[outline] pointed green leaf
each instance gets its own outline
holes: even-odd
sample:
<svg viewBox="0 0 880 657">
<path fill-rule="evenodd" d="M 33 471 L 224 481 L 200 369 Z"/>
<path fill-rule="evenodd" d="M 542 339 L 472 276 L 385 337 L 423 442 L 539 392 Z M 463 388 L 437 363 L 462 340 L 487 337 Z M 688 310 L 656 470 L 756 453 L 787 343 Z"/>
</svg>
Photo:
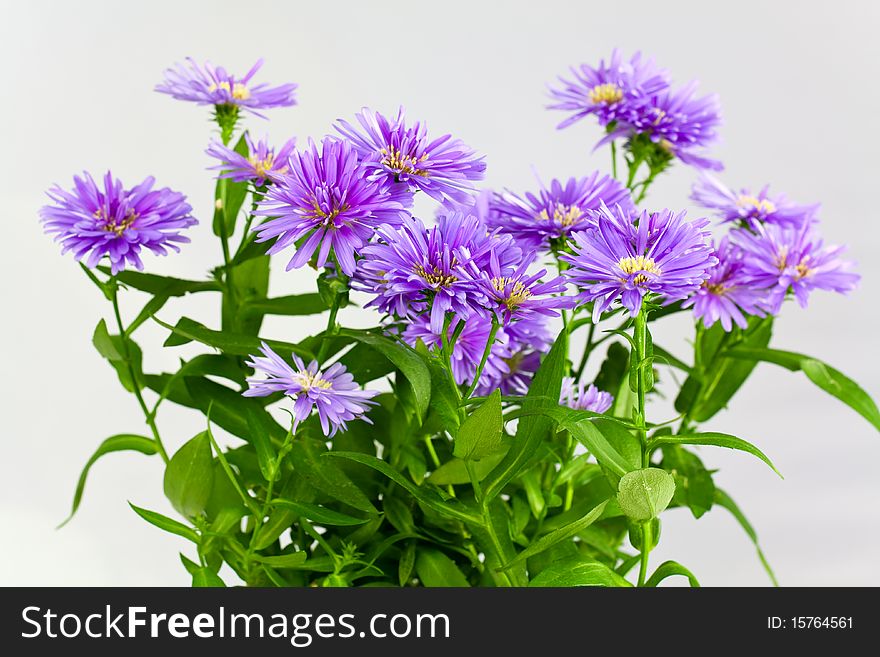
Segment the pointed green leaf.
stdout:
<svg viewBox="0 0 880 657">
<path fill-rule="evenodd" d="M 88 460 L 81 473 L 76 488 L 71 511 L 69 515 L 58 527 L 62 527 L 70 521 L 79 507 L 88 475 L 90 469 L 99 458 L 109 453 L 123 451 L 135 451 L 147 455 L 154 455 L 157 451 L 155 440 L 143 436 L 128 434 L 117 434 L 103 441 Z"/>
<path fill-rule="evenodd" d="M 607 566 L 597 561 L 577 557 L 569 560 L 559 561 L 544 569 L 529 583 L 529 587 L 564 587 L 587 586 L 620 587 L 632 587 L 630 583 Z"/>
<path fill-rule="evenodd" d="M 503 422 L 500 389 L 496 389 L 490 396 L 467 417 L 455 435 L 453 455 L 466 460 L 479 460 L 485 457 L 499 452 L 503 448 L 502 438 Z"/>
<path fill-rule="evenodd" d="M 199 567 L 192 575 L 192 587 L 197 588 L 224 588 L 227 586 L 218 575 L 210 569 L 206 567 Z"/>
<path fill-rule="evenodd" d="M 363 524 L 369 521 L 371 518 L 359 518 L 346 514 L 335 511 L 319 505 L 283 499 L 275 499 L 270 502 L 273 506 L 292 510 L 299 516 L 307 519 L 319 525 L 330 526 L 354 526 Z"/>
<path fill-rule="evenodd" d="M 416 558 L 415 568 L 419 578 L 425 587 L 470 587 L 468 581 L 453 561 L 440 551 L 431 549 L 420 550 Z"/>
<path fill-rule="evenodd" d="M 109 361 L 114 362 L 123 361 L 123 356 L 116 347 L 108 331 L 105 320 L 101 319 L 98 323 L 93 333 L 92 342 L 99 354 Z"/>
<path fill-rule="evenodd" d="M 223 331 L 214 331 L 195 321 L 183 316 L 174 327 L 154 317 L 155 321 L 172 332 L 172 336 L 166 341 L 165 346 L 178 346 L 194 340 L 201 343 L 218 349 L 226 354 L 246 356 L 258 354 L 263 341 L 281 356 L 288 359 L 291 352 L 309 359 L 313 358 L 312 352 L 296 344 Z"/>
<path fill-rule="evenodd" d="M 318 314 L 330 309 L 317 292 L 272 298 L 255 298 L 246 300 L 240 307 L 241 312 L 248 314 L 254 314 L 288 316 L 298 316 Z"/>
<path fill-rule="evenodd" d="M 177 521 L 156 512 L 138 507 L 129 502 L 129 505 L 138 515 L 149 523 L 165 531 L 182 537 L 196 544 L 200 544 L 200 537 L 193 529 Z"/>
<path fill-rule="evenodd" d="M 166 467 L 164 478 L 164 492 L 175 509 L 186 517 L 195 517 L 204 511 L 210 496 L 214 476 L 213 457 L 208 432 L 201 432 L 181 447 L 172 457 Z"/>
<path fill-rule="evenodd" d="M 290 454 L 290 458 L 294 466 L 294 471 L 322 492 L 356 509 L 375 515 L 378 511 L 367 496 L 360 490 L 336 464 L 319 456 L 326 453 L 326 447 L 322 442 L 301 438 L 293 442 Z"/>
<path fill-rule="evenodd" d="M 700 584 L 694 575 L 686 568 L 680 564 L 674 561 L 667 561 L 660 565 L 645 583 L 645 587 L 657 587 L 660 582 L 669 577 L 677 575 L 683 576 L 687 578 L 691 587 L 699 588 Z"/>
<path fill-rule="evenodd" d="M 698 445 L 722 447 L 742 451 L 757 457 L 770 467 L 777 475 L 782 476 L 767 456 L 759 449 L 750 443 L 733 435 L 715 432 L 694 433 L 696 434 L 674 435 L 665 435 L 652 439 L 649 444 L 650 447 L 658 447 L 664 445 Z"/>
<path fill-rule="evenodd" d="M 728 494 L 720 489 L 716 488 L 715 493 L 715 504 L 728 510 L 734 517 L 748 536 L 756 549 L 757 554 L 762 565 L 771 581 L 774 586 L 778 587 L 779 584 L 771 567 L 759 544 L 758 537 L 756 532 L 751 524 L 738 506 Z"/>
</svg>

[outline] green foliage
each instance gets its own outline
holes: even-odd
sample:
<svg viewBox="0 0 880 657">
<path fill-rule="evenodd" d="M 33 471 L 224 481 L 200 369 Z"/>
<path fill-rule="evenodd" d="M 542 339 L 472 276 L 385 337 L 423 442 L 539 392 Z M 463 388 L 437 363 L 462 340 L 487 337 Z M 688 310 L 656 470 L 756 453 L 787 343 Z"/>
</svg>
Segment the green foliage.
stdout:
<svg viewBox="0 0 880 657">
<path fill-rule="evenodd" d="M 211 493 L 214 476 L 213 459 L 208 432 L 201 432 L 182 446 L 174 455 L 166 466 L 164 478 L 164 492 L 174 508 L 186 517 L 195 517 L 204 511 Z"/>
<path fill-rule="evenodd" d="M 619 483 L 617 498 L 620 507 L 628 517 L 637 522 L 643 522 L 655 519 L 669 504 L 672 499 L 675 489 L 674 479 L 668 472 L 659 468 L 646 468 L 627 473 L 621 479 Z"/>
</svg>

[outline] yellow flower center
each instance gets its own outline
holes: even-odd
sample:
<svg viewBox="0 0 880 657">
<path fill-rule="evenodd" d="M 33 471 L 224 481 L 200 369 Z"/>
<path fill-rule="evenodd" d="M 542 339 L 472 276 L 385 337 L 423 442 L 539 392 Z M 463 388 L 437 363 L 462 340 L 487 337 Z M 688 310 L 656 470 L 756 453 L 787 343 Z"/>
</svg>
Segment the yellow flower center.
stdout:
<svg viewBox="0 0 880 657">
<path fill-rule="evenodd" d="M 777 208 L 773 202 L 767 199 L 758 199 L 758 197 L 742 194 L 737 198 L 736 205 L 743 209 L 751 209 L 768 214 L 775 212 Z"/>
<path fill-rule="evenodd" d="M 624 274 L 629 275 L 639 272 L 646 272 L 657 275 L 661 274 L 660 269 L 652 258 L 645 257 L 643 254 L 635 257 L 624 257 L 619 260 L 618 265 Z M 639 285 L 647 281 L 648 277 L 643 274 L 638 274 L 633 280 L 633 285 Z"/>
<path fill-rule="evenodd" d="M 218 83 L 212 83 L 208 89 L 210 93 L 220 89 L 232 94 L 233 99 L 240 100 L 248 100 L 251 96 L 251 92 L 243 83 L 235 83 L 232 85 L 227 81 L 222 81 Z"/>
<path fill-rule="evenodd" d="M 557 203 L 553 210 L 552 219 L 546 209 L 542 210 L 536 216 L 537 220 L 548 221 L 552 221 L 559 224 L 563 227 L 569 227 L 579 222 L 583 215 L 581 209 L 576 206 L 565 205 L 561 203 Z"/>
<path fill-rule="evenodd" d="M 501 301 L 509 310 L 513 311 L 532 296 L 532 291 L 520 281 L 515 281 L 509 277 L 496 277 L 491 280 L 492 285 L 499 293 L 504 294 L 507 286 L 512 284 L 512 288 Z"/>
<path fill-rule="evenodd" d="M 99 220 L 105 222 L 101 228 L 105 231 L 114 233 L 118 237 L 122 235 L 128 228 L 130 228 L 138 216 L 134 210 L 129 210 L 128 214 L 120 221 L 114 217 L 108 220 L 104 216 L 103 208 L 100 208 L 94 212 L 94 217 Z"/>
<path fill-rule="evenodd" d="M 721 296 L 728 288 L 721 283 L 709 283 L 708 281 L 704 281 L 702 285 L 710 294 Z"/>
<path fill-rule="evenodd" d="M 429 176 L 427 170 L 419 167 L 418 165 L 426 160 L 428 156 L 426 152 L 420 158 L 402 153 L 398 148 L 390 147 L 379 150 L 383 156 L 382 163 L 392 169 L 401 173 L 425 177 Z"/>
<path fill-rule="evenodd" d="M 458 280 L 456 276 L 442 272 L 436 265 L 432 267 L 433 271 L 430 272 L 423 266 L 417 263 L 414 267 L 414 272 L 421 277 L 432 286 L 443 287 L 449 287 Z"/>
<path fill-rule="evenodd" d="M 314 374 L 308 371 L 299 371 L 294 375 L 297 381 L 306 393 L 313 388 L 325 390 L 332 388 L 332 384 L 328 381 L 320 377 L 319 373 Z"/>
<path fill-rule="evenodd" d="M 312 218 L 317 219 L 321 219 L 332 228 L 334 227 L 332 223 L 341 213 L 347 211 L 349 206 L 346 204 L 334 207 L 328 212 L 321 208 L 317 201 L 313 199 L 312 202 Z"/>
<path fill-rule="evenodd" d="M 607 105 L 619 102 L 623 97 L 623 92 L 621 88 L 615 84 L 611 83 L 605 83 L 594 86 L 588 93 L 589 100 L 594 104 L 598 104 L 602 103 Z"/>
<path fill-rule="evenodd" d="M 248 156 L 248 161 L 254 169 L 255 174 L 259 177 L 264 178 L 271 172 L 274 164 L 274 154 L 269 154 L 266 158 L 260 159 L 253 156 Z M 284 173 L 288 168 L 285 166 L 277 171 L 278 174 Z"/>
</svg>

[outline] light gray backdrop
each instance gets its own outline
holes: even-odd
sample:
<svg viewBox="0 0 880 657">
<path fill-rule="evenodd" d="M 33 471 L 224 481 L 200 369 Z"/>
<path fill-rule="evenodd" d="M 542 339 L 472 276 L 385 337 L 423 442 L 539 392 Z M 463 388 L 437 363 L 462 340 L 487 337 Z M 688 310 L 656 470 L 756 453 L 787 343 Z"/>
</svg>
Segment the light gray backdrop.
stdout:
<svg viewBox="0 0 880 657">
<path fill-rule="evenodd" d="M 162 184 L 187 192 L 202 223 L 181 256 L 147 259 L 150 268 L 187 277 L 201 277 L 220 257 L 210 232 L 212 184 L 203 150 L 212 132 L 207 110 L 152 93 L 166 66 L 190 54 L 244 72 L 259 55 L 267 58 L 260 80 L 300 82 L 300 107 L 270 111 L 272 122 L 247 119 L 254 133 L 268 132 L 273 139 L 321 137 L 335 117 L 349 117 L 364 104 L 389 113 L 401 103 L 438 133 L 449 130 L 488 156 L 488 185 L 534 188 L 533 166 L 544 178 L 578 176 L 608 165 L 608 151 L 589 152 L 599 132 L 589 121 L 561 133 L 554 130 L 561 115 L 546 112 L 544 85 L 572 64 L 606 57 L 614 46 L 651 53 L 681 82 L 698 77 L 704 90 L 720 93 L 724 109 L 723 143 L 714 151 L 728 166 L 723 178 L 733 185 L 759 186 L 767 181 L 801 202 L 823 201 L 824 233 L 831 242 L 847 241 L 865 279 L 849 298 L 816 293 L 807 312 L 790 305 L 776 327 L 775 346 L 820 355 L 880 397 L 876 352 L 880 233 L 876 227 L 878 79 L 878 4 L 866 2 L 526 2 L 166 2 L 3 2 L 0 27 L 3 147 L 0 169 L 5 237 L 0 265 L 3 305 L 0 339 L 4 375 L 0 382 L 3 469 L 0 499 L 0 584 L 187 584 L 175 552 L 188 546 L 138 520 L 125 501 L 171 513 L 161 491 L 161 462 L 136 455 L 112 455 L 94 468 L 80 513 L 66 529 L 53 530 L 67 512 L 79 469 L 100 440 L 114 433 L 144 431 L 137 406 L 88 343 L 95 323 L 109 308 L 75 265 L 39 228 L 36 216 L 50 182 L 68 186 L 73 172 L 110 168 L 129 185 L 152 173 Z M 704 449 L 702 456 L 751 518 L 783 585 L 880 585 L 879 437 L 865 421 L 798 375 L 764 364 L 731 406 L 708 426 L 748 438 L 764 448 L 787 478 L 783 482 L 752 457 Z M 685 510 L 665 515 L 662 542 L 652 561 L 673 558 L 689 566 L 708 585 L 766 584 L 749 541 L 726 512 L 717 509 L 696 523 Z M 657 182 L 650 204 L 685 208 L 693 172 L 680 166 Z M 202 429 L 200 417 L 168 406 L 159 421 L 173 447 Z M 171 304 L 161 313 L 167 321 L 183 311 L 213 323 L 215 299 L 202 297 Z M 656 340 L 683 354 L 688 319 L 658 325 Z M 266 331 L 292 341 L 317 327 L 318 320 L 268 323 Z M 308 274 L 277 274 L 273 294 L 309 289 Z M 180 351 L 148 354 L 147 368 L 172 367 Z M 145 326 L 140 339 L 155 350 L 164 332 Z M 371 318 L 347 311 L 343 318 L 364 325 Z M 134 313 L 140 298 L 124 307 Z"/>
</svg>

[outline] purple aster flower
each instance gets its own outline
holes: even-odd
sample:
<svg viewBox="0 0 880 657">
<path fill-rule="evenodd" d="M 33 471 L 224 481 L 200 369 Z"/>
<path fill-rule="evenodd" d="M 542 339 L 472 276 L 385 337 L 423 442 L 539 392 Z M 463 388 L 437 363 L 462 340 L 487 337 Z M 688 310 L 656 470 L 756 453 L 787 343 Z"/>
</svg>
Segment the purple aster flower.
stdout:
<svg viewBox="0 0 880 657">
<path fill-rule="evenodd" d="M 474 216 L 454 211 L 441 217 L 437 225 L 428 230 L 417 218 L 404 223 L 399 230 L 385 229 L 379 231 L 380 241 L 368 245 L 362 251 L 363 258 L 359 272 L 353 283 L 354 288 L 376 296 L 367 305 L 402 318 L 418 315 L 430 308 L 430 325 L 433 332 L 440 335 L 448 311 L 466 320 L 473 312 L 484 313 L 485 296 L 477 284 L 481 271 L 488 269 L 492 257 L 497 261 L 498 271 L 505 275 L 512 273 L 514 265 L 521 260 L 521 252 L 510 237 L 489 231 L 484 223 Z"/>
<path fill-rule="evenodd" d="M 608 63 L 602 60 L 596 68 L 584 64 L 577 68 L 571 67 L 572 81 L 560 77 L 561 89 L 550 88 L 550 94 L 554 101 L 548 108 L 572 113 L 556 127 L 562 129 L 591 114 L 596 115 L 601 125 L 617 121 L 631 109 L 643 103 L 651 96 L 665 90 L 669 85 L 669 77 L 667 72 L 656 67 L 653 59 L 643 59 L 638 52 L 626 62 L 621 52 L 615 48 Z"/>
<path fill-rule="evenodd" d="M 243 77 L 237 78 L 222 67 L 215 67 L 208 63 L 201 66 L 191 58 L 186 58 L 186 64 L 176 63 L 173 68 L 166 69 L 164 81 L 155 87 L 155 91 L 170 95 L 175 99 L 195 102 L 201 105 L 229 105 L 243 108 L 258 116 L 264 116 L 255 110 L 296 105 L 295 92 L 297 85 L 290 83 L 271 88 L 267 83 L 252 84 L 252 79 L 264 62 L 260 58 Z"/>
<path fill-rule="evenodd" d="M 268 189 L 257 213 L 271 218 L 255 228 L 260 242 L 278 238 L 266 253 L 275 254 L 294 244 L 297 250 L 287 266 L 288 270 L 305 265 L 317 250 L 317 267 L 324 267 L 332 249 L 342 271 L 350 277 L 356 271 L 355 255 L 370 239 L 379 227 L 385 225 L 399 225 L 408 214 L 406 208 L 411 198 L 409 194 L 368 177 L 368 171 L 358 162 L 357 155 L 348 143 L 327 138 L 322 142 L 321 150 L 310 140 L 308 150 L 292 153 L 289 161 L 290 171 Z M 307 237 L 302 244 L 297 243 Z"/>
<path fill-rule="evenodd" d="M 717 140 L 716 128 L 721 122 L 719 101 L 716 95 L 693 98 L 698 83 L 694 82 L 675 91 L 667 91 L 651 97 L 648 102 L 628 111 L 616 129 L 599 142 L 600 145 L 620 136 L 630 137 L 634 134 L 643 134 L 660 146 L 671 156 L 699 169 L 721 170 L 724 166 L 718 161 L 710 159 L 701 154 L 700 150 Z"/>
<path fill-rule="evenodd" d="M 572 308 L 576 303 L 575 298 L 562 296 L 566 291 L 566 281 L 561 275 L 546 281 L 540 281 L 548 272 L 544 269 L 532 274 L 528 274 L 531 258 L 524 259 L 511 274 L 505 276 L 493 251 L 488 270 L 481 271 L 481 276 L 478 280 L 479 287 L 486 298 L 486 307 L 497 315 L 502 324 L 506 326 L 519 320 L 532 318 L 538 315 L 553 317 L 559 316 L 557 308 Z"/>
<path fill-rule="evenodd" d="M 497 381 L 482 381 L 475 391 L 476 396 L 486 396 L 490 394 L 496 389 L 500 389 L 502 395 L 525 395 L 528 391 L 532 380 L 541 363 L 541 352 L 526 348 L 513 352 L 509 357 L 503 359 L 508 371 L 501 374 Z"/>
<path fill-rule="evenodd" d="M 404 110 L 401 106 L 396 119 L 390 120 L 378 113 L 365 108 L 356 116 L 363 132 L 344 120 L 339 120 L 336 129 L 344 138 L 350 141 L 359 155 L 377 174 L 387 177 L 393 181 L 406 183 L 414 190 L 421 190 L 439 202 L 449 199 L 456 200 L 464 197 L 473 189 L 472 182 L 483 178 L 486 166 L 481 157 L 461 141 L 448 134 L 433 140 L 429 140 L 425 123 L 417 122 L 410 127 L 406 127 Z"/>
<path fill-rule="evenodd" d="M 262 372 L 267 377 L 253 376 L 247 379 L 249 388 L 241 394 L 247 397 L 263 397 L 279 391 L 294 399 L 294 432 L 299 423 L 308 418 L 316 407 L 324 436 L 332 436 L 340 429 L 347 430 L 346 422 L 357 419 L 373 424 L 365 415 L 370 405 L 375 405 L 371 398 L 378 395 L 379 391 L 361 390 L 343 365 L 336 363 L 324 371 L 320 370 L 317 361 L 312 360 L 307 368 L 297 355 L 293 355 L 294 368 L 271 349 L 267 344 L 263 343 L 260 351 L 265 357 L 251 356 L 247 364 L 257 372 Z"/>
<path fill-rule="evenodd" d="M 826 245 L 818 235 L 813 222 L 797 228 L 772 224 L 758 224 L 753 232 L 742 228 L 732 232 L 734 241 L 744 252 L 743 260 L 744 264 L 743 275 L 754 286 L 768 288 L 767 309 L 774 314 L 778 313 L 787 294 L 791 289 L 802 308 L 806 306 L 810 292 L 815 289 L 820 289 L 846 293 L 855 288 L 861 276 L 850 271 L 854 264 L 840 257 L 846 247 Z"/>
<path fill-rule="evenodd" d="M 452 349 L 451 364 L 454 379 L 458 385 L 471 385 L 482 357 L 491 331 L 491 323 L 476 314 L 466 319 L 454 318 L 448 328 L 448 340 L 452 338 L 459 326 L 459 322 L 465 323 Z M 509 348 L 507 336 L 503 329 L 497 331 L 480 379 L 480 385 L 491 390 L 498 387 L 498 383 L 509 371 L 506 359 L 512 355 Z M 439 350 L 442 345 L 442 326 L 440 331 L 433 331 L 427 316 L 421 316 L 412 320 L 403 332 L 403 340 L 414 346 L 419 339 L 430 349 Z"/>
<path fill-rule="evenodd" d="M 585 410 L 600 414 L 605 412 L 611 407 L 614 398 L 610 393 L 598 390 L 596 386 L 592 384 L 585 388 L 583 381 L 576 386 L 573 377 L 564 377 L 562 383 L 562 388 L 559 403 L 576 410 Z"/>
<path fill-rule="evenodd" d="M 730 331 L 734 322 L 744 330 L 749 325 L 744 314 L 759 316 L 765 316 L 761 306 L 767 294 L 767 290 L 752 283 L 746 273 L 742 250 L 732 243 L 725 236 L 715 250 L 715 255 L 719 262 L 709 272 L 709 276 L 695 292 L 681 304 L 685 308 L 693 306 L 695 318 L 703 320 L 704 325 L 707 329 L 720 320 L 725 331 Z"/>
<path fill-rule="evenodd" d="M 799 205 L 791 202 L 782 194 L 770 196 L 767 185 L 756 194 L 752 194 L 748 189 L 741 189 L 738 194 L 707 173 L 703 173 L 699 181 L 693 185 L 691 199 L 705 208 L 715 209 L 724 222 L 743 222 L 753 229 L 759 223 L 769 223 L 799 227 L 814 220 L 820 204 L 806 205 Z"/>
<path fill-rule="evenodd" d="M 166 188 L 153 189 L 155 178 L 149 177 L 132 189 L 124 189 L 121 182 L 108 171 L 104 177 L 102 190 L 87 172 L 83 178 L 74 176 L 74 189 L 68 192 L 56 185 L 46 193 L 55 205 L 44 206 L 40 212 L 45 231 L 62 244 L 62 254 L 71 250 L 78 261 L 87 256 L 86 265 L 93 269 L 105 255 L 109 258 L 112 273 L 116 274 L 129 264 L 143 270 L 140 252 L 143 247 L 158 255 L 167 255 L 167 248 L 179 251 L 177 244 L 191 241 L 179 232 L 198 223 L 190 214 L 192 209 L 184 195 Z"/>
<path fill-rule="evenodd" d="M 236 182 L 252 181 L 256 186 L 263 186 L 267 181 L 276 182 L 289 170 L 288 160 L 295 146 L 295 138 L 290 139 L 281 146 L 276 153 L 274 148 L 270 147 L 266 137 L 254 143 L 249 134 L 244 134 L 248 149 L 248 155 L 243 155 L 218 142 L 212 142 L 206 152 L 210 156 L 220 160 L 221 164 L 211 167 L 220 171 L 219 178 L 228 178 Z"/>
<path fill-rule="evenodd" d="M 591 211 L 598 210 L 603 202 L 608 206 L 620 205 L 627 213 L 636 211 L 629 193 L 624 185 L 607 175 L 601 175 L 599 171 L 580 179 L 571 178 L 564 184 L 554 178 L 548 189 L 543 187 L 538 194 L 526 193 L 524 198 L 508 192 L 494 194 L 488 202 L 488 223 L 512 235 L 524 244 L 535 248 L 547 245 L 547 241 L 566 237 L 573 231 L 583 228 L 583 223 L 590 221 Z M 485 200 L 478 198 L 477 205 L 486 204 Z"/>
<path fill-rule="evenodd" d="M 675 213 L 667 209 L 653 213 L 643 212 L 634 222 L 618 208 L 615 215 L 606 207 L 596 214 L 597 227 L 572 233 L 574 254 L 561 257 L 572 265 L 565 273 L 581 291 L 579 298 L 585 301 L 594 301 L 592 320 L 597 323 L 602 313 L 618 298 L 634 318 L 640 311 L 643 297 L 650 293 L 658 294 L 668 302 L 683 299 L 700 287 L 717 261 L 708 242 L 707 220 L 685 221 L 685 212 Z"/>
</svg>

